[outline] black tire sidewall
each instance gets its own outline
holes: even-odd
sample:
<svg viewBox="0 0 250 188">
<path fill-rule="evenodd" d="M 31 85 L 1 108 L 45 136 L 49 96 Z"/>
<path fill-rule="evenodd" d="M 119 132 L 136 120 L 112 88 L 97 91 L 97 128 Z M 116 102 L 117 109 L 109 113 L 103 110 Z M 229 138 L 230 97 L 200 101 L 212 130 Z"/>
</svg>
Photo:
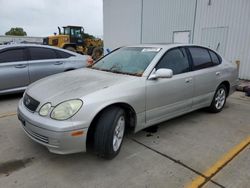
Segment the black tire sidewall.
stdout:
<svg viewBox="0 0 250 188">
<path fill-rule="evenodd" d="M 118 150 L 114 152 L 113 145 L 113 138 L 117 122 L 121 116 L 124 116 L 125 120 L 125 124 L 126 122 L 126 118 L 124 110 L 118 107 L 111 107 L 111 108 L 104 110 L 104 111 L 99 118 L 97 122 L 96 129 L 94 135 L 94 147 L 96 154 L 104 158 L 111 159 L 115 157 L 120 151 L 123 142 L 124 134 L 122 140 L 122 141 Z"/>
</svg>

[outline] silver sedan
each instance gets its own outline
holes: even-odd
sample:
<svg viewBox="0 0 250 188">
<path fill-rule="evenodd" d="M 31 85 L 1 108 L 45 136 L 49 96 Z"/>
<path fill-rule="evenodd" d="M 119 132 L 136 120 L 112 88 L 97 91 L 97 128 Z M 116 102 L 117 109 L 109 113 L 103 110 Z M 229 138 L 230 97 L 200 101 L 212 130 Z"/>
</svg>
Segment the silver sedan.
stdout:
<svg viewBox="0 0 250 188">
<path fill-rule="evenodd" d="M 19 104 L 18 109 L 18 116 L 22 124 L 23 129 L 30 138 L 47 147 L 52 153 L 65 154 L 86 151 L 86 147 L 92 147 L 99 157 L 112 158 L 119 153 L 126 129 L 131 129 L 135 132 L 150 126 L 201 108 L 208 108 L 212 113 L 220 112 L 223 108 L 229 95 L 234 91 L 237 84 L 237 72 L 236 65 L 227 61 L 214 51 L 205 47 L 193 45 L 170 44 L 168 45 L 144 45 L 123 47 L 116 50 L 101 59 L 91 67 L 60 74 L 43 79 L 29 86 Z"/>
<path fill-rule="evenodd" d="M 17 92 L 24 91 L 29 84 L 35 81 L 50 75 L 76 69 L 85 67 L 87 57 L 82 55 L 61 49 L 47 46 L 43 45 L 21 44 L 15 45 L 0 45 L 0 95 L 3 94 L 13 93 Z"/>
</svg>

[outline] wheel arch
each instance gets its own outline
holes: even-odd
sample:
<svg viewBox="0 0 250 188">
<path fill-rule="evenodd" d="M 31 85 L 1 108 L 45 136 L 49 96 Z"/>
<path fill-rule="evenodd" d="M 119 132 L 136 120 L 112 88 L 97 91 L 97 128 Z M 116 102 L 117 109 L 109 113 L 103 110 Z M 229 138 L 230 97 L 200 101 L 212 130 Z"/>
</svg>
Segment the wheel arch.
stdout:
<svg viewBox="0 0 250 188">
<path fill-rule="evenodd" d="M 128 129 L 133 131 L 135 129 L 137 117 L 136 118 L 136 113 L 133 107 L 127 103 L 123 102 L 117 102 L 108 105 L 102 108 L 96 114 L 92 120 L 88 130 L 87 135 L 86 143 L 87 149 L 88 149 L 92 148 L 94 139 L 94 134 L 96 126 L 96 123 L 103 111 L 104 111 L 108 108 L 115 106 L 117 106 L 123 109 L 124 109 L 126 117 L 126 123 L 127 121 L 126 126 L 127 131 Z"/>
<path fill-rule="evenodd" d="M 226 87 L 227 91 L 227 97 L 229 95 L 230 91 L 230 85 L 229 81 L 225 80 L 226 81 L 221 82 L 219 86 L 218 87 L 221 85 L 224 85 Z"/>
<path fill-rule="evenodd" d="M 74 68 L 68 68 L 65 70 L 63 71 L 66 72 L 71 71 L 76 69 Z"/>
</svg>

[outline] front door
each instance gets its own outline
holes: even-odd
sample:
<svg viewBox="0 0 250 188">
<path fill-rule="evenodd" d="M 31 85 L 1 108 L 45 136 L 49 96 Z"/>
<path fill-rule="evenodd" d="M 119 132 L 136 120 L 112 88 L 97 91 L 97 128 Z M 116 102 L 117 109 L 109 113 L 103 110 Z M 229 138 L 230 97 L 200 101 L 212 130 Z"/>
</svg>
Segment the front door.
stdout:
<svg viewBox="0 0 250 188">
<path fill-rule="evenodd" d="M 194 90 L 192 73 L 190 71 L 190 65 L 186 51 L 184 48 L 175 48 L 168 51 L 162 58 L 156 66 L 155 70 L 162 68 L 173 69 L 173 78 L 159 78 L 155 80 L 147 80 L 146 83 L 146 126 L 152 125 L 179 115 L 188 111 L 192 106 L 192 99 Z"/>
<path fill-rule="evenodd" d="M 7 49 L 0 52 L 0 93 L 5 90 L 9 90 L 21 88 L 26 87 L 29 83 L 29 78 L 28 69 L 27 58 L 25 52 L 23 48 L 14 48 L 10 49 Z"/>
</svg>

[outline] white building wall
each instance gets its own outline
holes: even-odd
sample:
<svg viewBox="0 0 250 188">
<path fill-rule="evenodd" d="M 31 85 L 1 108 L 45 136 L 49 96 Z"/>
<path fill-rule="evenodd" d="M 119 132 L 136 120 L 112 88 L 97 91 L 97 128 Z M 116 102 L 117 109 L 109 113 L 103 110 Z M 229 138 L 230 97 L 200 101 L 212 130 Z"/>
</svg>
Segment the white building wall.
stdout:
<svg viewBox="0 0 250 188">
<path fill-rule="evenodd" d="M 210 32 L 212 36 L 208 36 L 207 42 L 205 38 L 205 44 L 215 44 L 221 41 L 219 52 L 230 61 L 234 62 L 239 59 L 240 65 L 239 78 L 246 79 L 250 80 L 250 0 L 211 0 L 211 5 L 208 4 L 209 0 L 198 0 L 195 26 L 194 39 L 194 43 L 202 44 L 203 39 L 205 36 L 205 30 L 214 30 L 214 32 Z M 212 45 L 210 47 L 214 48 L 218 47 Z"/>
<path fill-rule="evenodd" d="M 141 37 L 141 13 L 142 5 L 141 7 L 142 0 L 103 0 L 104 25 L 104 49 L 108 49 L 112 50 L 123 45 L 135 44 L 140 43 Z"/>
<path fill-rule="evenodd" d="M 130 44 L 145 43 L 166 43 L 173 42 L 173 33 L 177 31 L 190 31 L 190 42 L 206 45 L 216 50 L 220 53 L 227 59 L 233 62 L 240 60 L 240 65 L 239 78 L 250 80 L 250 0 L 103 0 L 104 10 L 104 44 L 105 48 L 113 49 L 119 46 Z"/>
<path fill-rule="evenodd" d="M 190 31 L 190 42 L 192 39 L 192 33 L 194 20 L 195 6 L 195 0 L 143 0 L 143 9 L 142 32 L 142 43 L 169 43 L 173 42 L 173 32 L 178 31 Z"/>
</svg>

